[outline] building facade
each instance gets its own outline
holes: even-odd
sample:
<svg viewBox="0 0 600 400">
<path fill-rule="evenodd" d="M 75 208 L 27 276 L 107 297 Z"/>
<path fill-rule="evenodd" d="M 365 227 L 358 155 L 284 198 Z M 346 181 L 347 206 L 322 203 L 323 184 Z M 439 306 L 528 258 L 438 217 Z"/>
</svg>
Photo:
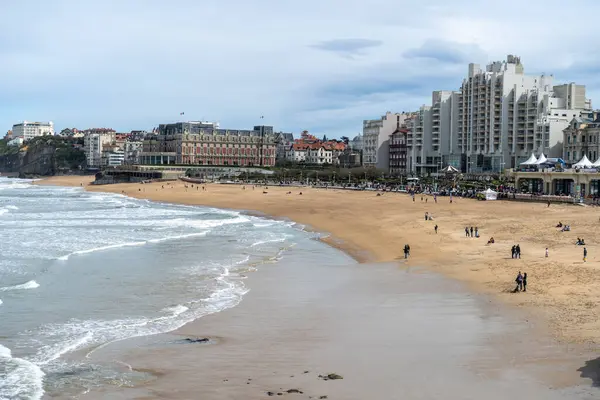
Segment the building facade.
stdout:
<svg viewBox="0 0 600 400">
<path fill-rule="evenodd" d="M 389 137 L 389 175 L 395 176 L 406 175 L 408 171 L 407 167 L 408 145 L 408 138 L 409 130 L 398 127 Z"/>
<path fill-rule="evenodd" d="M 565 162 L 569 164 L 576 163 L 585 155 L 592 163 L 600 158 L 600 119 L 597 113 L 591 113 L 587 118 L 577 117 L 571 120 L 570 124 L 563 130 L 563 152 L 562 157 Z"/>
<path fill-rule="evenodd" d="M 523 66 L 519 57 L 508 55 L 506 61 L 497 61 L 487 65 L 485 71 L 476 64 L 469 64 L 468 76 L 464 79 L 459 96 L 459 113 L 457 139 L 460 152 L 466 154 L 467 172 L 499 171 L 505 168 L 513 168 L 528 157 L 532 152 L 559 156 L 563 130 L 572 118 L 591 111 L 591 102 L 585 98 L 585 86 L 572 84 L 553 86 L 553 76 L 541 75 L 525 75 Z"/>
<path fill-rule="evenodd" d="M 411 115 L 404 113 L 393 113 L 389 111 L 379 119 L 363 121 L 363 130 L 362 134 L 363 140 L 363 166 L 368 167 L 389 170 L 389 137 L 394 131 L 398 124 L 403 124 Z"/>
<path fill-rule="evenodd" d="M 35 122 L 25 121 L 18 124 L 13 125 L 12 131 L 13 135 L 13 138 L 17 137 L 21 137 L 25 142 L 35 137 L 51 135 L 52 136 L 55 134 L 53 121 L 47 122 Z"/>
<path fill-rule="evenodd" d="M 94 128 L 83 131 L 84 145 L 84 152 L 86 156 L 87 164 L 88 168 L 100 168 L 105 164 L 103 161 L 103 152 L 105 151 L 105 147 L 113 145 L 116 141 L 116 133 L 113 129 L 101 128 Z"/>
<path fill-rule="evenodd" d="M 141 164 L 179 164 L 196 165 L 249 166 L 271 167 L 275 165 L 276 153 L 276 137 L 271 126 L 255 126 L 253 130 L 238 130 L 218 129 L 214 123 L 197 121 L 168 124 L 160 124 L 157 135 L 147 136 L 143 143 L 143 151 L 140 157 Z"/>
<path fill-rule="evenodd" d="M 292 133 L 286 133 L 280 132 L 276 134 L 277 147 L 276 158 L 277 162 L 281 161 L 286 160 L 286 155 L 288 151 L 292 146 L 294 142 L 294 137 Z"/>
</svg>

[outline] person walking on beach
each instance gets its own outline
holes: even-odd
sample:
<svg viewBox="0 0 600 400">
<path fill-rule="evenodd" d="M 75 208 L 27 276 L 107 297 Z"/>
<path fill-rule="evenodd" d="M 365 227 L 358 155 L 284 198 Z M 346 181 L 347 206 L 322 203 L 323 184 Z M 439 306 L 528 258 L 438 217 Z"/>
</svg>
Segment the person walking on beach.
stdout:
<svg viewBox="0 0 600 400">
<path fill-rule="evenodd" d="M 545 256 L 547 259 L 549 255 L 549 251 L 547 247 L 545 250 Z"/>
<path fill-rule="evenodd" d="M 521 245 L 517 244 L 515 249 L 516 251 L 516 258 L 521 258 L 521 251 L 520 246 Z"/>
<path fill-rule="evenodd" d="M 468 227 L 465 227 L 465 236 L 468 237 L 469 237 L 469 232 Z"/>
<path fill-rule="evenodd" d="M 527 282 L 527 273 L 525 272 L 523 273 L 522 282 L 522 291 L 525 292 L 526 292 Z"/>
<path fill-rule="evenodd" d="M 521 290 L 523 281 L 523 276 L 521 273 L 521 271 L 519 271 L 519 272 L 516 279 L 515 278 L 516 286 L 513 292 L 514 293 L 518 292 Z"/>
<path fill-rule="evenodd" d="M 434 228 L 436 235 L 438 232 L 438 225 L 436 224 Z"/>
<path fill-rule="evenodd" d="M 516 258 L 516 247 L 514 244 L 511 249 L 511 258 Z"/>
<path fill-rule="evenodd" d="M 587 260 L 587 248 L 584 247 L 583 252 L 583 261 L 586 262 Z"/>
<path fill-rule="evenodd" d="M 478 238 L 479 236 L 478 227 L 475 227 L 475 237 Z"/>
<path fill-rule="evenodd" d="M 473 228 L 471 225 L 470 230 L 470 237 L 473 237 Z"/>
</svg>

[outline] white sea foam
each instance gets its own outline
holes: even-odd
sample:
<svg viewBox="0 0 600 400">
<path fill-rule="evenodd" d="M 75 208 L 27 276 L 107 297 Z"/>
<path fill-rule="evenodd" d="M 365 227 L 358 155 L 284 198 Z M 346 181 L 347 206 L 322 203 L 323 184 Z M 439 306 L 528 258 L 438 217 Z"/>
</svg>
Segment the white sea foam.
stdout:
<svg viewBox="0 0 600 400">
<path fill-rule="evenodd" d="M 44 374 L 40 367 L 29 361 L 20 358 L 12 357 L 11 350 L 4 346 L 0 345 L 0 370 L 3 370 L 5 374 L 4 378 L 0 381 L 0 399 L 29 399 L 36 400 L 41 399 L 44 393 L 43 388 L 43 382 Z"/>
<path fill-rule="evenodd" d="M 3 303 L 3 302 L 0 298 L 0 305 L 4 304 Z"/>
<path fill-rule="evenodd" d="M 72 256 L 77 255 L 87 254 L 95 252 L 108 250 L 121 248 L 126 247 L 132 247 L 141 246 L 145 245 L 149 243 L 158 243 L 166 241 L 183 239 L 193 237 L 201 236 L 205 236 L 209 231 L 204 231 L 202 232 L 198 232 L 174 236 L 170 236 L 161 238 L 151 239 L 144 241 L 128 242 L 110 245 L 102 246 L 94 248 L 82 250 L 75 251 L 66 255 L 58 257 L 57 260 L 66 261 Z"/>
<path fill-rule="evenodd" d="M 204 232 L 200 232 L 187 234 L 175 236 L 163 237 L 165 238 L 151 239 L 146 242 L 153 243 L 157 243 L 165 241 L 175 240 L 188 238 L 193 237 L 201 236 L 205 236 L 209 231 L 202 231 Z"/>
<path fill-rule="evenodd" d="M 119 248 L 126 247 L 141 246 L 145 245 L 148 241 L 138 241 L 136 242 L 128 242 L 110 245 L 103 246 L 82 250 L 75 251 L 71 253 L 57 258 L 59 260 L 63 261 L 68 260 L 71 256 L 91 253 L 101 251 Z"/>
<path fill-rule="evenodd" d="M 258 246 L 260 245 L 270 243 L 283 242 L 286 240 L 285 236 L 284 238 L 280 238 L 268 240 L 261 240 L 256 242 L 249 246 L 252 247 Z"/>
<path fill-rule="evenodd" d="M 0 292 L 9 291 L 19 290 L 34 289 L 39 287 L 40 286 L 35 280 L 31 280 L 27 282 L 26 283 L 7 287 L 4 287 L 0 288 Z"/>
<path fill-rule="evenodd" d="M 19 207 L 12 205 L 7 205 L 5 208 L 9 210 L 18 210 L 19 208 Z"/>
</svg>

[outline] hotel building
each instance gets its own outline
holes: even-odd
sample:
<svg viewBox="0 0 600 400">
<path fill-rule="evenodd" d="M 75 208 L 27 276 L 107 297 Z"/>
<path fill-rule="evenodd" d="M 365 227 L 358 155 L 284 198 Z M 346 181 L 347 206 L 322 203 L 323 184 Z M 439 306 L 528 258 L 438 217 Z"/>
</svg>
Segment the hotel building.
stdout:
<svg viewBox="0 0 600 400">
<path fill-rule="evenodd" d="M 525 75 L 523 66 L 519 57 L 508 55 L 506 61 L 497 61 L 487 65 L 485 71 L 476 64 L 469 64 L 468 76 L 464 79 L 458 99 L 458 126 L 456 138 L 459 152 L 466 156 L 466 165 L 462 168 L 468 172 L 499 171 L 505 168 L 513 168 L 530 156 L 532 152 L 552 156 L 561 156 L 560 143 L 562 139 L 562 132 L 573 118 L 591 111 L 591 102 L 585 98 L 585 86 L 572 84 L 553 86 L 553 75 Z"/>
<path fill-rule="evenodd" d="M 21 137 L 25 142 L 35 137 L 42 136 L 55 135 L 53 122 L 35 122 L 25 121 L 18 124 L 13 125 L 12 132 L 12 138 Z"/>
<path fill-rule="evenodd" d="M 139 156 L 141 164 L 148 164 L 152 165 L 163 164 L 215 165 L 222 166 L 259 166 L 270 167 L 275 165 L 277 145 L 276 137 L 271 126 L 255 126 L 253 130 L 237 130 L 219 129 L 214 123 L 193 121 L 159 125 L 158 135 L 148 135 L 143 142 L 143 153 Z"/>
</svg>

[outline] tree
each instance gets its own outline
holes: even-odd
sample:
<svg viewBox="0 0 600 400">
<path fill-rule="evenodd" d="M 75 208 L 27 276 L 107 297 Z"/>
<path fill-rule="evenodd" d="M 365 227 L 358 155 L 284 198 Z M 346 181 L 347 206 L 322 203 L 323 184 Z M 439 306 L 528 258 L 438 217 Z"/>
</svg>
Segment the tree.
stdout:
<svg viewBox="0 0 600 400">
<path fill-rule="evenodd" d="M 347 136 L 342 136 L 340 139 L 341 141 L 347 145 L 348 145 L 350 140 L 349 139 Z"/>
</svg>

